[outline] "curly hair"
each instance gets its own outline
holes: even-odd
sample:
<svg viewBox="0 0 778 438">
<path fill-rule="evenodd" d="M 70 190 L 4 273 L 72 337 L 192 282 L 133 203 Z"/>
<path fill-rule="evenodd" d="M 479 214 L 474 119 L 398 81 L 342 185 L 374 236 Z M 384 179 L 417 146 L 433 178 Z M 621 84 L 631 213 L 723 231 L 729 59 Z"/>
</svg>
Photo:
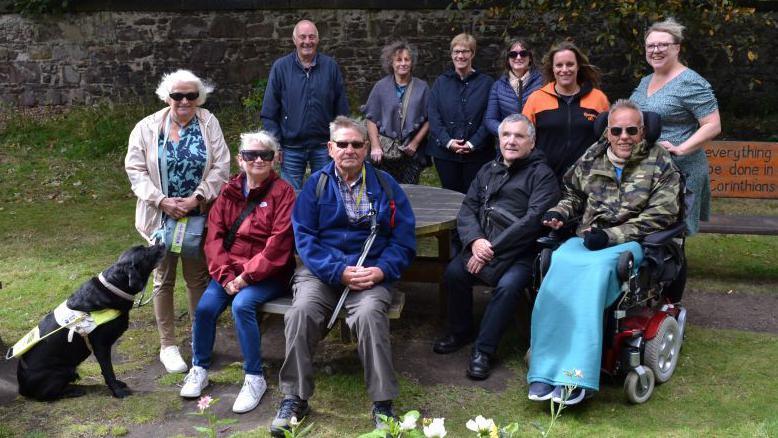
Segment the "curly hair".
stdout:
<svg viewBox="0 0 778 438">
<path fill-rule="evenodd" d="M 395 41 L 383 47 L 381 56 L 382 62 L 382 66 L 385 72 L 392 75 L 394 73 L 392 65 L 395 56 L 402 51 L 408 51 L 411 58 L 411 69 L 416 65 L 418 54 L 416 47 L 404 41 Z"/>
<path fill-rule="evenodd" d="M 204 82 L 204 81 L 190 71 L 183 69 L 178 70 L 163 75 L 156 91 L 157 96 L 165 103 L 169 103 L 169 95 L 173 87 L 178 83 L 191 83 L 196 85 L 199 95 L 195 101 L 195 105 L 199 106 L 205 103 L 208 94 L 214 90 L 213 86 Z"/>
</svg>

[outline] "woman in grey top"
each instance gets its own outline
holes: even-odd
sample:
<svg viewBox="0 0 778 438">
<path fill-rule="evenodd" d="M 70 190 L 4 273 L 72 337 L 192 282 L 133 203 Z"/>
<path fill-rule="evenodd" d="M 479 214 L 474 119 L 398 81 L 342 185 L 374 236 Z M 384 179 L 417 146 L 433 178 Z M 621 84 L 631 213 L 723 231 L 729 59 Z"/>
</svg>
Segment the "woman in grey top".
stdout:
<svg viewBox="0 0 778 438">
<path fill-rule="evenodd" d="M 662 120 L 662 131 L 658 143 L 671 153 L 674 161 L 686 176 L 686 185 L 695 195 L 695 203 L 688 215 L 687 224 L 689 234 L 695 234 L 699 229 L 699 220 L 708 220 L 710 212 L 710 184 L 707 159 L 702 146 L 721 132 L 721 124 L 717 102 L 710 84 L 697 73 L 680 62 L 679 57 L 684 27 L 671 18 L 655 23 L 647 30 L 645 38 L 646 59 L 655 72 L 643 78 L 630 98 L 644 110 L 659 113 Z"/>
<path fill-rule="evenodd" d="M 399 183 L 417 184 L 426 159 L 422 149 L 429 126 L 427 119 L 427 104 L 429 88 L 425 81 L 412 76 L 412 69 L 416 62 L 417 56 L 415 48 L 401 41 L 387 45 L 382 51 L 383 65 L 388 74 L 374 85 L 364 109 L 371 147 L 370 156 L 374 165 L 390 173 Z M 394 139 L 400 152 L 399 156 L 390 156 L 383 150 L 379 136 L 383 136 L 385 143 Z"/>
</svg>

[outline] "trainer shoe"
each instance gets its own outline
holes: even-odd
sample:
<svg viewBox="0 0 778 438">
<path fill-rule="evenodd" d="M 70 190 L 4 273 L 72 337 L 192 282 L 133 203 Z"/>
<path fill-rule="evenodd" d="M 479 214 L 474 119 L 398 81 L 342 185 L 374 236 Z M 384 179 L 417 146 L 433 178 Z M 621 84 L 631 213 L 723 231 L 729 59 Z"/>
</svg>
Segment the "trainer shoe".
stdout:
<svg viewBox="0 0 778 438">
<path fill-rule="evenodd" d="M 159 357 L 161 361 L 168 373 L 182 373 L 187 371 L 188 367 L 181 356 L 177 346 L 169 346 L 161 349 Z"/>
<path fill-rule="evenodd" d="M 266 381 L 262 375 L 252 375 L 246 374 L 243 386 L 232 407 L 233 412 L 241 414 L 253 410 L 259 403 L 267 388 Z"/>
<path fill-rule="evenodd" d="M 392 418 L 395 419 L 397 418 L 394 413 L 392 407 L 392 403 L 391 399 L 386 401 L 377 401 L 373 403 L 371 414 L 373 419 L 374 425 L 376 429 L 388 429 L 388 424 L 378 415 L 383 415 L 388 419 Z"/>
<path fill-rule="evenodd" d="M 533 401 L 544 401 L 552 398 L 552 395 L 555 389 L 555 386 L 542 382 L 533 382 L 529 384 L 528 398 Z"/>
<path fill-rule="evenodd" d="M 300 421 L 311 411 L 307 401 L 303 400 L 296 396 L 291 395 L 287 395 L 281 402 L 277 413 L 271 424 L 270 431 L 272 436 L 281 438 L 285 437 L 284 431 L 290 431 L 290 422 L 293 417 Z"/>
<path fill-rule="evenodd" d="M 552 397 L 553 402 L 567 406 L 577 405 L 585 399 L 593 396 L 593 393 L 582 388 L 578 387 L 569 392 L 564 386 L 557 386 L 554 391 Z"/>
<path fill-rule="evenodd" d="M 208 370 L 198 366 L 193 366 L 185 378 L 184 383 L 180 391 L 180 397 L 195 398 L 200 396 L 202 391 L 208 384 Z"/>
</svg>

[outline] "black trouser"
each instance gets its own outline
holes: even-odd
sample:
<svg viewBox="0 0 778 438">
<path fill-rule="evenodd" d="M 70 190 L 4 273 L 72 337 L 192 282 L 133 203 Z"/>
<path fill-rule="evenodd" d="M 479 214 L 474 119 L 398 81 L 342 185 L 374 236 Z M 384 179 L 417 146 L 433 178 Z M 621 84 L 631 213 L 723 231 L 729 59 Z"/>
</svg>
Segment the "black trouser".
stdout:
<svg viewBox="0 0 778 438">
<path fill-rule="evenodd" d="M 489 159 L 478 159 L 471 161 L 463 162 L 451 161 L 435 157 L 434 161 L 436 169 L 439 175 L 442 187 L 446 189 L 457 191 L 462 193 L 466 193 L 479 170 Z"/>
<path fill-rule="evenodd" d="M 522 293 L 530 278 L 531 272 L 531 261 L 519 261 L 510 266 L 502 276 L 495 287 L 482 319 L 475 346 L 479 351 L 489 354 L 494 354 L 505 330 L 512 319 L 516 317 L 518 306 L 522 299 Z M 464 259 L 460 256 L 456 256 L 449 264 L 444 275 L 448 291 L 448 328 L 450 333 L 461 336 L 467 336 L 473 329 L 473 286 L 481 282 L 477 277 L 467 272 Z"/>
</svg>

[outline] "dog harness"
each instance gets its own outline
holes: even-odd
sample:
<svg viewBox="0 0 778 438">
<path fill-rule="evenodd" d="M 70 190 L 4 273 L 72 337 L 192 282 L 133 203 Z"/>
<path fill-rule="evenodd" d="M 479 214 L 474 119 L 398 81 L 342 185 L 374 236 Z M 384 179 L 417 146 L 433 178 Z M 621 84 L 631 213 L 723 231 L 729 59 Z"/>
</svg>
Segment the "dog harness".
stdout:
<svg viewBox="0 0 778 438">
<path fill-rule="evenodd" d="M 69 343 L 73 340 L 74 333 L 78 333 L 84 338 L 91 350 L 87 337 L 97 327 L 118 317 L 122 312 L 115 309 L 103 309 L 91 312 L 84 312 L 68 308 L 66 299 L 52 312 L 59 327 L 47 333 L 41 335 L 39 325 L 32 329 L 7 351 L 5 358 L 8 360 L 22 355 L 44 339 L 67 327 L 69 331 L 67 338 Z M 125 299 L 132 301 L 134 297 L 108 282 L 101 273 L 97 276 L 100 283 L 113 293 Z"/>
</svg>

